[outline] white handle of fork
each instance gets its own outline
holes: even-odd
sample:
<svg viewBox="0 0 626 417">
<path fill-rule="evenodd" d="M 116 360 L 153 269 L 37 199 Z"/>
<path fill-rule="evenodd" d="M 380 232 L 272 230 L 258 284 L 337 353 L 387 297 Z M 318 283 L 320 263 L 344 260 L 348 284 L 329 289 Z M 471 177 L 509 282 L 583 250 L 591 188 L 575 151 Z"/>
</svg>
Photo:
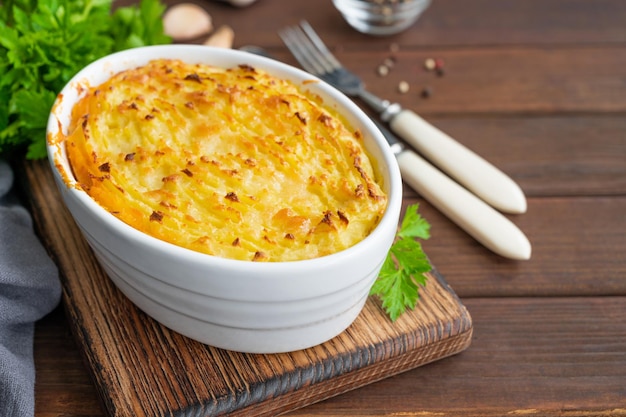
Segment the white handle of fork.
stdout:
<svg viewBox="0 0 626 417">
<path fill-rule="evenodd" d="M 437 128 L 432 125 L 410 110 L 402 110 L 390 119 L 390 128 L 424 156 L 493 207 L 507 213 L 525 213 L 527 206 L 526 199 L 520 187 L 509 177 L 490 163 Z"/>
<path fill-rule="evenodd" d="M 397 159 L 401 172 L 404 181 L 435 207 L 484 246 L 501 256 L 517 260 L 528 260 L 531 256 L 531 245 L 524 233 L 506 217 L 448 177 L 410 149 L 397 154 Z"/>
</svg>

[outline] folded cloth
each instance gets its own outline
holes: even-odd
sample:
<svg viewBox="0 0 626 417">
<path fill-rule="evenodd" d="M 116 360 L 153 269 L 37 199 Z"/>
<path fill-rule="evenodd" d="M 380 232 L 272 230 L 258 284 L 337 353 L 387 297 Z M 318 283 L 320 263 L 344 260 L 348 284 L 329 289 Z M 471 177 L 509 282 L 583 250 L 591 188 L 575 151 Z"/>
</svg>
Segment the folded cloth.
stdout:
<svg viewBox="0 0 626 417">
<path fill-rule="evenodd" d="M 34 415 L 34 395 L 35 373 L 33 354 L 34 323 L 52 310 L 60 301 L 61 292 L 58 271 L 34 233 L 30 216 L 11 191 L 14 177 L 10 167 L 6 162 L 0 160 L 0 417 L 21 417 Z"/>
</svg>

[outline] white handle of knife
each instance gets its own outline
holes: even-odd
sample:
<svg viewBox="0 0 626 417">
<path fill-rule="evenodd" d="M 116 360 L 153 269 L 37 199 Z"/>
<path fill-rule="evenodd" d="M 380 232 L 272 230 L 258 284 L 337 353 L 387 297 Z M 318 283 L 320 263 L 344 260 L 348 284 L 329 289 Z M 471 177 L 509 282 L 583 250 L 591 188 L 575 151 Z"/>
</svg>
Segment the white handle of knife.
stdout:
<svg viewBox="0 0 626 417">
<path fill-rule="evenodd" d="M 531 258 L 531 244 L 522 231 L 507 218 L 444 174 L 413 151 L 405 150 L 397 155 L 397 159 L 404 181 L 435 207 L 484 246 L 494 252 L 504 257 L 519 260 L 526 260 Z"/>
<path fill-rule="evenodd" d="M 525 213 L 527 206 L 526 199 L 522 190 L 512 179 L 490 163 L 437 128 L 410 110 L 401 110 L 398 114 L 393 116 L 390 122 L 391 129 L 429 160 L 460 183 L 498 210 L 508 213 Z"/>
</svg>

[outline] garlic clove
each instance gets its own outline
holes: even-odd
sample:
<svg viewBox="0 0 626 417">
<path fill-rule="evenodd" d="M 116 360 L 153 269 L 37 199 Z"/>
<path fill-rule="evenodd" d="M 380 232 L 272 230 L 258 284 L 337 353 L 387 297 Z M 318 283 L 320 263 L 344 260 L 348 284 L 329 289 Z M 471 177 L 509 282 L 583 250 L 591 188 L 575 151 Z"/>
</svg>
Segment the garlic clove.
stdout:
<svg viewBox="0 0 626 417">
<path fill-rule="evenodd" d="M 225 48 L 231 48 L 233 44 L 234 38 L 234 31 L 230 26 L 226 25 L 221 25 L 204 43 L 204 45 Z"/>
<path fill-rule="evenodd" d="M 226 2 L 227 2 L 236 7 L 244 7 L 248 6 L 256 1 L 257 0 L 220 0 Z"/>
<path fill-rule="evenodd" d="M 181 3 L 171 7 L 164 13 L 163 20 L 164 31 L 167 35 L 171 36 L 174 41 L 183 41 L 193 39 L 211 32 L 213 28 L 212 19 L 208 12 L 198 5 L 191 3 Z"/>
</svg>

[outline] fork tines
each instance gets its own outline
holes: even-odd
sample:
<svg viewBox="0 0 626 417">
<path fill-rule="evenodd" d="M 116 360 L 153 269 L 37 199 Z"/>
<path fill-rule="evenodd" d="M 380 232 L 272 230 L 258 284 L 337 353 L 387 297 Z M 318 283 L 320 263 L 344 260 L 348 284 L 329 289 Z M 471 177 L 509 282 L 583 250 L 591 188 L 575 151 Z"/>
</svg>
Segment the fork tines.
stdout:
<svg viewBox="0 0 626 417">
<path fill-rule="evenodd" d="M 303 20 L 299 25 L 288 27 L 279 32 L 280 37 L 296 59 L 305 70 L 315 75 L 321 75 L 330 73 L 342 67 L 338 60 L 336 59 L 308 22 Z"/>
</svg>

